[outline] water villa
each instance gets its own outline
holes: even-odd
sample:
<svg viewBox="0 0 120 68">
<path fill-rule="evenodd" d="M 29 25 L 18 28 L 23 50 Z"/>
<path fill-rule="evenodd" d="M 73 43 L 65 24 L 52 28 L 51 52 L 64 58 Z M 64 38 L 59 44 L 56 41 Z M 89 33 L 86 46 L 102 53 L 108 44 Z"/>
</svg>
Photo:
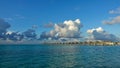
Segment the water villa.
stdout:
<svg viewBox="0 0 120 68">
<path fill-rule="evenodd" d="M 42 44 L 58 44 L 67 45 L 65 44 L 69 45 L 67 44 L 71 45 L 74 44 L 78 45 L 76 44 L 81 45 L 120 45 L 120 42 L 116 42 L 106 41 L 90 41 L 78 42 L 79 41 L 70 42 L 72 41 L 68 42 L 70 41 L 63 42 L 59 41 L 56 41 L 52 42 L 45 42 Z"/>
</svg>

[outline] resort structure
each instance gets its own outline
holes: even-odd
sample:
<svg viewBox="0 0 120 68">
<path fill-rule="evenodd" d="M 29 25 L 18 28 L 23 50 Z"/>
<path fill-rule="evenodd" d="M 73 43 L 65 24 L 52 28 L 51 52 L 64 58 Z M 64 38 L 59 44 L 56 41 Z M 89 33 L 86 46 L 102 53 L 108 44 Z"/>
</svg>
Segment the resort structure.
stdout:
<svg viewBox="0 0 120 68">
<path fill-rule="evenodd" d="M 75 44 L 78 45 L 76 44 L 81 45 L 120 45 L 120 42 L 116 42 L 106 41 L 83 41 L 85 42 L 73 41 L 74 42 L 68 41 L 64 42 L 60 41 L 56 41 L 52 42 L 43 42 L 43 44 L 60 44 L 64 45 L 68 44 L 66 45 L 70 44 L 69 45 Z"/>
</svg>

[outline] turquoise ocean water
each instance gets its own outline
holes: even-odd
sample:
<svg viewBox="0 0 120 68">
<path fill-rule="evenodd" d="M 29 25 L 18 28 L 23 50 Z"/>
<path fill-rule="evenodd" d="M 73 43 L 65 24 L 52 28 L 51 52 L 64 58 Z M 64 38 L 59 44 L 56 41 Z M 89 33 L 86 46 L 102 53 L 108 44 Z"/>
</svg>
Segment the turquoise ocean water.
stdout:
<svg viewBox="0 0 120 68">
<path fill-rule="evenodd" d="M 0 68 L 120 68 L 120 46 L 95 46 L 73 45 L 0 45 Z"/>
</svg>

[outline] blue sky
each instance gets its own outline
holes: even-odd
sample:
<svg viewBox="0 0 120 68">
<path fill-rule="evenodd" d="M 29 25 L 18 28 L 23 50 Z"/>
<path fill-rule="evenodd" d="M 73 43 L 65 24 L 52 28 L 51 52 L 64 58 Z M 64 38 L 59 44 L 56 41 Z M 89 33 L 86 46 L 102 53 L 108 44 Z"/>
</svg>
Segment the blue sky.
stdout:
<svg viewBox="0 0 120 68">
<path fill-rule="evenodd" d="M 66 20 L 71 20 L 80 19 L 81 23 L 83 24 L 83 28 L 81 28 L 81 33 L 82 31 L 83 35 L 86 35 L 86 31 L 89 29 L 93 28 L 102 27 L 108 32 L 118 35 L 120 35 L 118 29 L 120 29 L 119 24 L 110 25 L 106 25 L 101 22 L 104 20 L 108 20 L 109 18 L 117 16 L 117 14 L 113 15 L 114 14 L 109 14 L 110 9 L 111 10 L 114 10 L 119 7 L 120 7 L 120 0 L 0 0 L 0 18 L 3 18 L 12 25 L 11 26 L 8 30 L 15 31 L 22 31 L 22 32 L 32 27 L 32 25 L 36 25 L 38 26 L 37 33 L 40 33 L 44 31 L 48 31 L 51 29 L 42 27 L 43 25 L 51 22 L 54 23 L 60 23 L 65 21 Z"/>
</svg>

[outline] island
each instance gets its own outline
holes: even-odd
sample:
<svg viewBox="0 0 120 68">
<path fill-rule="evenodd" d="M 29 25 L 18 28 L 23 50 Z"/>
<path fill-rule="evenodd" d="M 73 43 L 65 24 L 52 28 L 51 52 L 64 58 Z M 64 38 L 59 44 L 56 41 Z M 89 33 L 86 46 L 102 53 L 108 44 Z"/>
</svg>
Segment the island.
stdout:
<svg viewBox="0 0 120 68">
<path fill-rule="evenodd" d="M 71 42 L 73 41 L 69 41 L 63 42 L 59 41 L 49 42 L 45 41 L 41 44 L 53 44 L 54 46 L 54 44 L 67 45 L 73 45 L 71 44 L 76 45 L 88 45 L 97 46 L 101 45 L 106 46 L 113 46 L 120 45 L 120 42 L 116 42 L 108 41 L 81 41 L 83 42 L 79 41 L 75 41 Z"/>
</svg>

